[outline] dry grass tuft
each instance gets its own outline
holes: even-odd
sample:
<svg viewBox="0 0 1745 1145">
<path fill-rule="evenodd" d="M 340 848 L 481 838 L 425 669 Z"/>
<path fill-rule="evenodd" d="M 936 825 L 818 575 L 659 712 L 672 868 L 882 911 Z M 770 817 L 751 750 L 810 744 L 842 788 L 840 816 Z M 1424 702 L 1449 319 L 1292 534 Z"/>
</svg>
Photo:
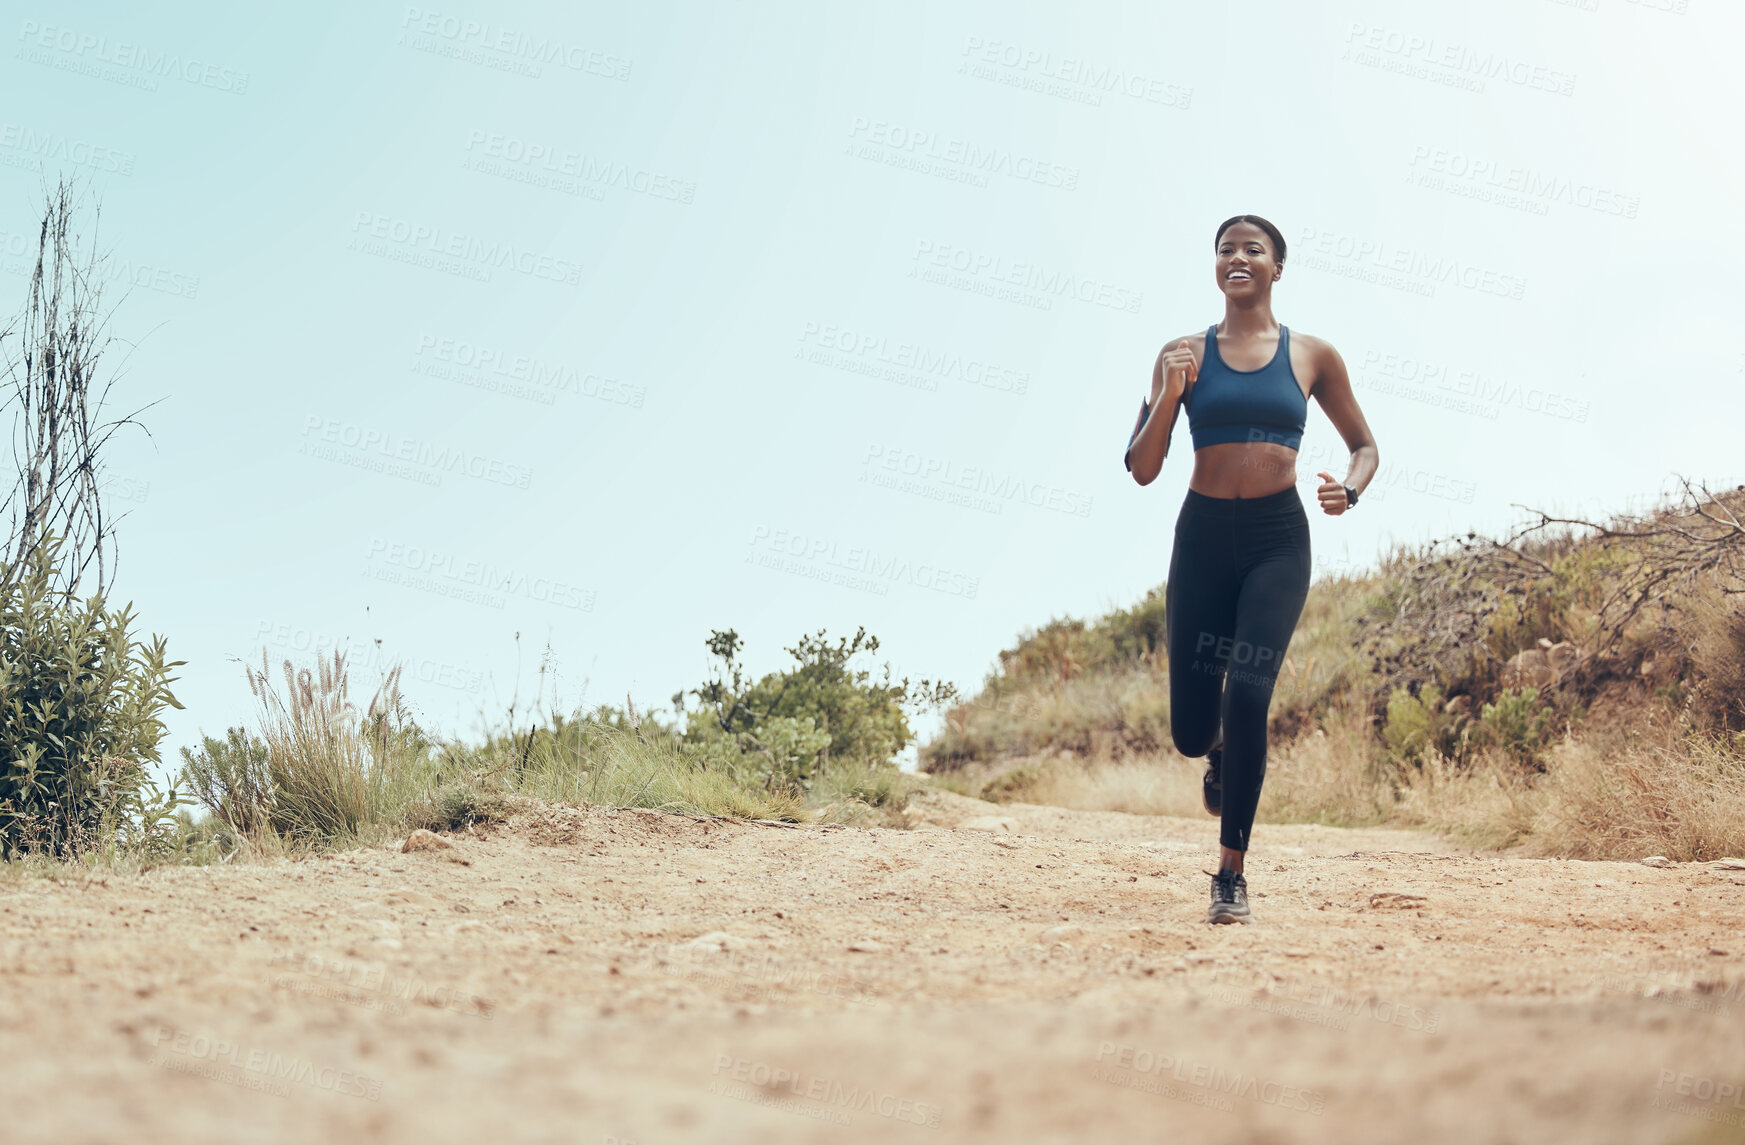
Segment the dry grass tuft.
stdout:
<svg viewBox="0 0 1745 1145">
<path fill-rule="evenodd" d="M 1026 764 L 991 781 L 983 795 L 1001 802 L 1030 802 L 1088 811 L 1118 811 L 1138 814 L 1188 816 L 1204 815 L 1199 791 L 1204 762 L 1173 755 L 1166 757 L 1104 759 L 1087 762 L 1057 758 Z"/>
<path fill-rule="evenodd" d="M 1745 854 L 1745 756 L 1733 736 L 1697 734 L 1682 737 L 1656 726 L 1626 742 L 1610 743 L 1572 741 L 1561 746 L 1541 784 L 1543 803 L 1525 847 L 1530 853 L 1582 859 L 1632 859 L 1660 854 L 1675 861 L 1701 861 Z"/>
</svg>

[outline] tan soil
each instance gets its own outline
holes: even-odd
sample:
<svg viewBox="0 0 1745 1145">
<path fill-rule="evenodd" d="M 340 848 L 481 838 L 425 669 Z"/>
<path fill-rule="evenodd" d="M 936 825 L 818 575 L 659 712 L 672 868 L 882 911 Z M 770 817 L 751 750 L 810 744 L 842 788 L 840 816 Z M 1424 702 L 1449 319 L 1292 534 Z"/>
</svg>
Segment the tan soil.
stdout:
<svg viewBox="0 0 1745 1145">
<path fill-rule="evenodd" d="M 918 829 L 786 828 L 629 811 L 541 809 L 445 850 L 365 850 L 301 861 L 50 879 L 16 874 L 0 882 L 0 1086 L 6 1142 L 808 1142 L 819 1141 L 1670 1142 L 1745 1118 L 1745 1099 L 1714 1095 L 1745 1082 L 1745 870 L 1497 858 L 1401 831 L 1262 825 L 1249 869 L 1255 926 L 1203 924 L 1215 822 L 990 804 L 934 792 L 919 800 Z"/>
</svg>

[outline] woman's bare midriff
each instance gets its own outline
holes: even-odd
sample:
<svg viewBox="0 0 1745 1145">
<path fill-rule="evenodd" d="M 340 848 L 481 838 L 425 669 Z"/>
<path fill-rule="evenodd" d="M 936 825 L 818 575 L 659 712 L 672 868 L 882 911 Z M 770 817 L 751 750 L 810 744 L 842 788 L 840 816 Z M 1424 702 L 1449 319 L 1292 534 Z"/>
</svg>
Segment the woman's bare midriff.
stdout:
<svg viewBox="0 0 1745 1145">
<path fill-rule="evenodd" d="M 1194 453 L 1194 464 L 1189 486 L 1191 490 L 1206 496 L 1221 498 L 1257 498 L 1279 492 L 1295 484 L 1297 450 L 1273 442 L 1231 442 L 1205 446 Z"/>
</svg>

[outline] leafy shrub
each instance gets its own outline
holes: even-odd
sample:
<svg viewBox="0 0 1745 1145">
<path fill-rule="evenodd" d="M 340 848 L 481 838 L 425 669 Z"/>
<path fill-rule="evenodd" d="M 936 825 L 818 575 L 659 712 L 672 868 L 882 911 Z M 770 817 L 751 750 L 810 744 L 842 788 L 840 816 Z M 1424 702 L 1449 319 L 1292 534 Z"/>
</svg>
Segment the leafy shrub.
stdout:
<svg viewBox="0 0 1745 1145">
<path fill-rule="evenodd" d="M 1559 577 L 1549 577 L 1527 584 L 1520 593 L 1499 595 L 1494 612 L 1488 617 L 1484 642 L 1499 660 L 1505 660 L 1522 649 L 1534 648 L 1541 637 L 1557 642 L 1572 636 L 1570 612 L 1571 587 Z M 1576 567 L 1567 557 L 1563 563 Z"/>
<path fill-rule="evenodd" d="M 1554 712 L 1540 702 L 1538 689 L 1527 687 L 1518 691 L 1508 690 L 1499 695 L 1496 701 L 1483 705 L 1477 733 L 1482 742 L 1501 748 L 1523 765 L 1535 765 L 1548 742 Z"/>
<path fill-rule="evenodd" d="M 1022 764 L 1003 773 L 984 784 L 980 793 L 981 798 L 997 803 L 1024 802 L 1043 780 L 1043 769 L 1035 764 Z"/>
<path fill-rule="evenodd" d="M 1015 647 L 999 652 L 1002 674 L 1009 680 L 1031 683 L 1063 683 L 1104 666 L 1113 659 L 1114 645 L 1107 632 L 1099 628 L 1087 628 L 1084 621 L 1064 618 L 1051 621 L 1039 629 L 1023 636 Z"/>
<path fill-rule="evenodd" d="M 1396 688 L 1389 698 L 1382 735 L 1389 755 L 1396 763 L 1420 767 L 1434 754 L 1450 759 L 1464 758 L 1467 745 L 1467 720 L 1458 714 L 1445 711 L 1445 700 L 1440 688 L 1427 682 L 1415 697 L 1404 688 Z"/>
<path fill-rule="evenodd" d="M 509 815 L 509 802 L 502 793 L 466 781 L 456 781 L 443 784 L 409 805 L 402 825 L 408 830 L 423 829 L 444 833 L 467 830 L 477 825 L 501 821 Z"/>
<path fill-rule="evenodd" d="M 183 780 L 196 800 L 210 810 L 217 821 L 242 837 L 258 837 L 266 828 L 271 807 L 272 777 L 265 744 L 241 727 L 229 728 L 223 741 L 204 735 L 199 749 L 181 748 L 184 763 Z"/>
<path fill-rule="evenodd" d="M 903 813 L 912 795 L 928 784 L 926 779 L 887 765 L 841 762 L 833 762 L 830 768 L 818 777 L 807 793 L 809 800 L 820 806 L 820 814 L 825 820 L 853 825 L 907 829 L 913 824 Z"/>
<path fill-rule="evenodd" d="M 704 706 L 688 716 L 682 738 L 686 748 L 700 764 L 750 769 L 763 778 L 767 790 L 780 786 L 807 787 L 831 761 L 894 767 L 894 757 L 914 738 L 906 709 L 942 704 L 956 697 L 951 684 L 892 679 L 888 663 L 876 678 L 870 669 L 850 666 L 856 656 L 877 651 L 880 642 L 862 628 L 851 638 L 828 639 L 824 631 L 802 637 L 789 651 L 796 665 L 751 682 L 737 657 L 743 643 L 733 630 L 713 632 L 706 645 L 719 663 L 714 678 L 690 692 Z"/>
<path fill-rule="evenodd" d="M 766 777 L 766 787 L 791 776 L 803 785 L 813 780 L 815 766 L 832 742 L 833 736 L 815 726 L 815 717 L 808 715 L 801 717 L 775 716 L 763 721 L 754 732 L 744 733 L 748 750 L 744 754 L 756 759 L 758 772 Z"/>
<path fill-rule="evenodd" d="M 1117 609 L 1099 621 L 1097 627 L 1108 634 L 1109 643 L 1118 661 L 1157 657 L 1165 650 L 1167 633 L 1165 592 L 1160 589 L 1150 589 L 1142 601 L 1128 609 Z"/>
<path fill-rule="evenodd" d="M 177 834 L 173 814 L 180 800 L 174 789 L 161 793 L 149 776 L 149 765 L 160 762 L 159 745 L 166 730 L 159 717 L 166 707 L 182 707 L 170 691 L 171 670 L 184 662 L 168 662 L 164 638 L 154 636 L 149 644 L 131 639 L 132 608 L 110 609 L 100 594 L 83 601 L 54 587 L 60 543 L 48 536 L 32 549 L 23 566 L 0 566 L 0 852 L 42 851 L 58 857 L 73 855 L 117 841 L 155 849 Z"/>
</svg>

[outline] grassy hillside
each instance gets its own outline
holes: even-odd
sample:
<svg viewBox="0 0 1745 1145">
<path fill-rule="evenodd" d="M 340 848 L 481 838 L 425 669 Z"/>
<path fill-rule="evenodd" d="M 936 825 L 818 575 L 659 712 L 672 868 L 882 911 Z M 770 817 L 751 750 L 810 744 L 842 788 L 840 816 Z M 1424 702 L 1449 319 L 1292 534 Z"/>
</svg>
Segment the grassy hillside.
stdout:
<svg viewBox="0 0 1745 1145">
<path fill-rule="evenodd" d="M 1687 484 L 1680 499 L 1645 513 L 1587 522 L 1538 515 L 1506 538 L 1463 536 L 1389 552 L 1373 572 L 1314 583 L 1275 693 L 1262 820 L 1429 825 L 1479 842 L 1570 856 L 1704 858 L 1745 849 L 1745 486 L 1717 494 Z M 983 797 L 1198 815 L 1198 763 L 1176 755 L 1170 743 L 1162 588 L 1132 606 L 1093 620 L 1055 619 L 1005 649 L 977 695 L 949 710 L 944 731 L 922 750 L 923 764 L 941 785 Z"/>
</svg>

